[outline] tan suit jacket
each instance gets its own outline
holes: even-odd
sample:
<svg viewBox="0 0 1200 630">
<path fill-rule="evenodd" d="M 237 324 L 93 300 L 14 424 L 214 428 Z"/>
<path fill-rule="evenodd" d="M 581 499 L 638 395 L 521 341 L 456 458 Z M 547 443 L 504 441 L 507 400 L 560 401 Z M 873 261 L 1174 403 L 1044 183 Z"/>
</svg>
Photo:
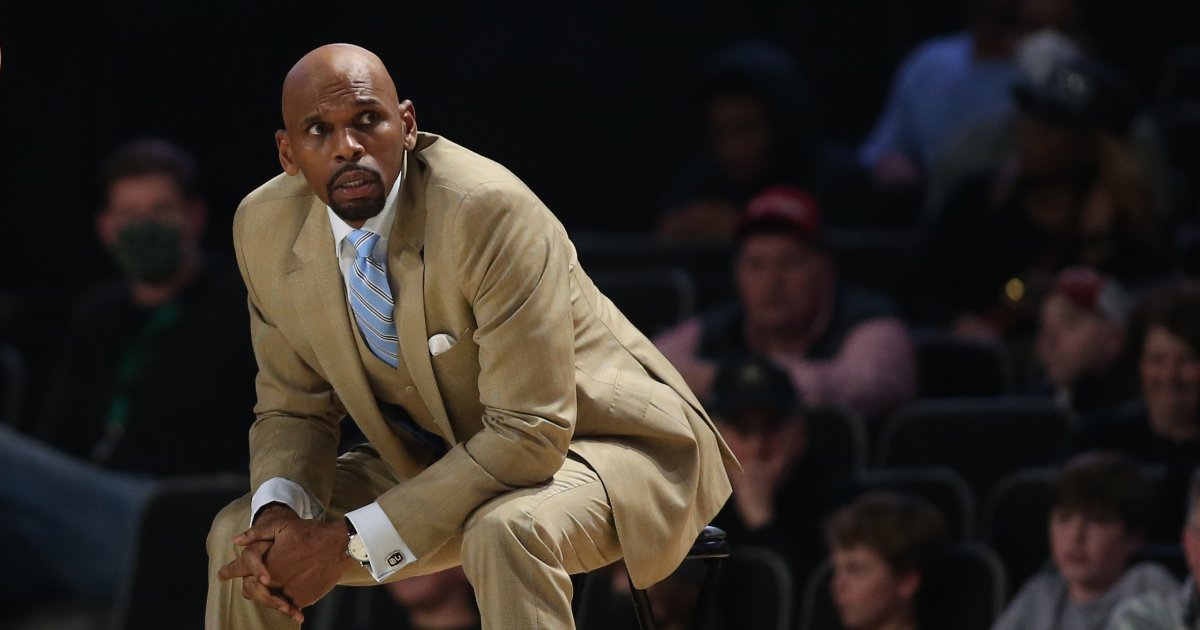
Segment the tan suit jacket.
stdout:
<svg viewBox="0 0 1200 630">
<path fill-rule="evenodd" d="M 427 558 L 458 532 L 474 509 L 500 493 L 545 482 L 559 470 L 569 449 L 597 471 L 608 493 L 619 538 L 634 582 L 644 587 L 668 575 L 731 493 L 723 463 L 736 461 L 678 372 L 593 284 L 578 263 L 575 249 L 558 220 L 518 178 L 501 166 L 436 135 L 422 134 L 406 159 L 400 200 L 387 252 L 401 353 L 419 395 L 452 450 L 436 461 L 422 444 L 393 429 L 382 417 L 356 347 L 326 209 L 301 176 L 279 175 L 249 195 L 240 205 L 234 223 L 235 250 L 248 290 L 254 348 L 259 362 L 257 420 L 250 432 L 252 488 L 275 476 L 294 480 L 327 506 L 331 498 L 340 422 L 349 412 L 380 456 L 403 480 L 377 500 L 417 558 Z M 431 358 L 426 340 L 441 332 L 459 339 L 450 350 Z"/>
</svg>

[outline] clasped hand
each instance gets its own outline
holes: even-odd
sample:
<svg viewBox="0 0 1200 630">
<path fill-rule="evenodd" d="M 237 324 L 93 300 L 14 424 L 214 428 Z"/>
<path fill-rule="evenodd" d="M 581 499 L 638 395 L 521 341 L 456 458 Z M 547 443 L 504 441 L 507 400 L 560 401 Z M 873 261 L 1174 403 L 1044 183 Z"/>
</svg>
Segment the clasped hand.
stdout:
<svg viewBox="0 0 1200 630">
<path fill-rule="evenodd" d="M 302 623 L 304 619 L 301 609 L 314 603 L 330 591 L 342 576 L 355 562 L 345 552 L 348 538 L 346 524 L 342 520 L 332 524 L 299 518 L 291 508 L 277 503 L 262 510 L 252 527 L 233 539 L 234 543 L 244 548 L 240 556 L 220 569 L 217 577 L 222 581 L 242 577 L 242 597 L 273 609 Z"/>
</svg>

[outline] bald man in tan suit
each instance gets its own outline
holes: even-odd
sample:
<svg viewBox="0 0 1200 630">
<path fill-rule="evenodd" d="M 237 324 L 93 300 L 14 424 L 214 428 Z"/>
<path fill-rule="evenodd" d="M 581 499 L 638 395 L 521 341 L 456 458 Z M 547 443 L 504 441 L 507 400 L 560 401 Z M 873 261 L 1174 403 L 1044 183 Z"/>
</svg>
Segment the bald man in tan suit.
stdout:
<svg viewBox="0 0 1200 630">
<path fill-rule="evenodd" d="M 417 132 L 413 104 L 400 100 L 379 58 L 355 46 L 335 45 L 315 50 L 300 61 L 285 80 L 283 110 L 286 128 L 276 134 L 284 171 L 243 200 L 233 224 L 237 257 L 249 292 L 253 343 L 259 363 L 257 421 L 250 433 L 253 493 L 227 507 L 215 520 L 208 542 L 211 570 L 206 628 L 296 628 L 308 606 L 338 583 L 366 585 L 462 565 L 476 590 L 484 628 L 572 628 L 570 574 L 591 571 L 624 557 L 634 584 L 643 588 L 670 574 L 731 492 L 724 466 L 737 463 L 680 375 L 598 290 L 579 265 L 574 247 L 558 220 L 518 178 L 501 166 L 439 136 Z M 338 458 L 339 422 L 349 414 L 370 443 Z"/>
</svg>

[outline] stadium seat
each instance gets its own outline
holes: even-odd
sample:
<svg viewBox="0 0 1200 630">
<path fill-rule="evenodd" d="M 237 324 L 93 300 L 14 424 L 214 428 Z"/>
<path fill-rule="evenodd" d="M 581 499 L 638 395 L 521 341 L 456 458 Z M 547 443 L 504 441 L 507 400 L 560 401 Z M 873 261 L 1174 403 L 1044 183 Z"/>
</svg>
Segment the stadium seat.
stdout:
<svg viewBox="0 0 1200 630">
<path fill-rule="evenodd" d="M 925 607 L 920 627 L 935 630 L 988 630 L 1004 608 L 1005 578 L 1003 567 L 995 554 L 985 546 L 978 543 L 964 543 L 951 548 L 940 569 L 927 582 L 921 596 L 929 601 L 940 602 L 938 607 Z M 802 597 L 799 630 L 842 630 L 830 592 L 833 570 L 828 558 L 816 568 L 807 580 Z"/>
<path fill-rule="evenodd" d="M 917 348 L 918 372 L 918 398 L 948 398 L 993 397 L 1011 394 L 1014 389 L 1014 372 L 1013 363 L 1007 351 L 997 341 L 960 339 L 944 332 L 918 332 L 914 336 Z"/>
<path fill-rule="evenodd" d="M 220 510 L 249 491 L 249 479 L 236 476 L 215 476 L 174 480 L 163 483 L 148 503 L 143 515 L 137 540 L 137 547 L 124 583 L 120 586 L 111 628 L 115 630 L 161 630 L 168 619 L 173 630 L 203 629 L 207 589 L 208 557 L 205 543 L 214 518 Z"/>
<path fill-rule="evenodd" d="M 976 501 L 970 488 L 960 475 L 945 467 L 915 467 L 866 471 L 857 475 L 857 484 L 862 491 L 885 490 L 910 494 L 922 497 L 940 510 L 946 519 L 950 540 L 964 542 L 971 539 L 974 532 Z"/>
<path fill-rule="evenodd" d="M 807 426 L 807 442 L 809 451 L 820 453 L 823 457 L 836 466 L 839 472 L 852 473 L 866 469 L 868 456 L 868 434 L 865 423 L 857 413 L 847 408 L 824 407 L 808 410 L 805 415 Z"/>
<path fill-rule="evenodd" d="M 1047 399 L 1002 398 L 998 399 L 965 399 L 920 401 L 900 411 L 884 425 L 878 440 L 876 462 L 879 467 L 890 468 L 913 466 L 947 466 L 961 474 L 978 497 L 986 497 L 995 483 L 1005 475 L 1019 469 L 1048 463 L 1059 447 L 1068 427 L 1068 415 Z"/>
<path fill-rule="evenodd" d="M 980 530 L 980 540 L 990 546 L 1002 560 L 1009 578 L 1010 595 L 1043 566 L 1049 557 L 1047 532 L 1049 509 L 1048 486 L 1058 473 L 1056 469 L 1047 467 L 1022 470 L 1009 475 L 997 483 L 986 504 Z"/>
<path fill-rule="evenodd" d="M 695 282 L 697 311 L 734 298 L 732 274 L 735 248 L 724 245 L 675 245 L 661 243 L 651 236 L 598 233 L 574 233 L 572 237 L 581 265 L 593 279 L 601 272 L 638 269 L 676 267 L 684 269 Z"/>
<path fill-rule="evenodd" d="M 696 291 L 694 283 L 688 273 L 682 267 L 663 267 L 600 271 L 590 275 L 596 285 L 640 331 L 647 335 L 654 335 L 680 322 L 694 314 L 696 305 Z"/>
<path fill-rule="evenodd" d="M 826 241 L 840 280 L 887 295 L 898 300 L 904 297 L 896 292 L 909 286 L 920 243 L 918 231 L 908 229 L 831 229 L 826 232 Z"/>
</svg>

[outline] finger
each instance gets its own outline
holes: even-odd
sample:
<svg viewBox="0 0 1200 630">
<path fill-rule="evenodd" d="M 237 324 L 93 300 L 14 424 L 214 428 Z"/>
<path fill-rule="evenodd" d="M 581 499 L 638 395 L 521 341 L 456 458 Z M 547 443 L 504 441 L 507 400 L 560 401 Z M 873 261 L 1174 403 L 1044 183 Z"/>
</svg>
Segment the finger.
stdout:
<svg viewBox="0 0 1200 630">
<path fill-rule="evenodd" d="M 252 574 L 246 567 L 241 557 L 238 558 L 221 567 L 218 572 L 218 579 L 221 581 L 227 581 L 236 577 L 244 577 Z"/>
<path fill-rule="evenodd" d="M 303 603 L 303 604 L 292 597 L 287 595 L 286 590 L 282 593 L 293 606 L 294 614 L 291 614 L 292 618 L 302 623 L 304 618 L 303 614 L 301 611 L 302 605 L 306 606 L 310 605 L 314 602 Z"/>
<path fill-rule="evenodd" d="M 256 541 L 274 540 L 275 534 L 275 528 L 269 525 L 255 525 L 233 538 L 233 542 L 240 546 L 246 546 Z"/>
<path fill-rule="evenodd" d="M 292 616 L 297 610 L 292 604 L 283 597 L 270 591 L 255 578 L 251 576 L 243 579 L 243 597 L 248 600 L 253 601 L 267 608 L 271 608 L 285 615 Z"/>
<path fill-rule="evenodd" d="M 270 584 L 270 576 L 263 562 L 263 557 L 265 553 L 270 547 L 270 543 L 260 542 L 247 547 L 241 555 L 241 559 L 244 565 L 251 575 L 256 576 L 259 581 L 264 584 Z"/>
</svg>

